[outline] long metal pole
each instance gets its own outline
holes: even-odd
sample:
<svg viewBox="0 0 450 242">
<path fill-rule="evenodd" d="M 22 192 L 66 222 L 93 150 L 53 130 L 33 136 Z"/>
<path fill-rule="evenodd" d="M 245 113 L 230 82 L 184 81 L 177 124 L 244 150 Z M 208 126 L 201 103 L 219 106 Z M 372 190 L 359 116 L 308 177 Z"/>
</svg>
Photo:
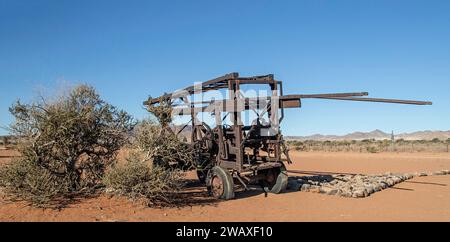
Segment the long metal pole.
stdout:
<svg viewBox="0 0 450 242">
<path fill-rule="evenodd" d="M 339 100 L 352 101 L 371 102 L 390 103 L 402 104 L 417 105 L 432 105 L 432 102 L 424 101 L 403 100 L 389 99 L 369 98 L 346 97 L 318 97 L 316 98 L 323 99 Z"/>
</svg>

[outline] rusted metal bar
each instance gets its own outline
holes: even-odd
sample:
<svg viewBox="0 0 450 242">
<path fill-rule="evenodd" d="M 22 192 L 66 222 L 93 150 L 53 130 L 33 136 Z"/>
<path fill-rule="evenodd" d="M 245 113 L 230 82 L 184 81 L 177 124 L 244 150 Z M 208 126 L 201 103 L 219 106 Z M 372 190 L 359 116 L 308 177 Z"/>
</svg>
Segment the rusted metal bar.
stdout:
<svg viewBox="0 0 450 242">
<path fill-rule="evenodd" d="M 290 95 L 272 96 L 258 97 L 241 99 L 247 102 L 244 104 L 248 105 L 252 102 L 266 102 L 264 101 L 278 98 L 277 99 L 285 101 L 292 101 L 301 99 L 306 98 L 319 98 L 346 97 L 366 96 L 369 94 L 366 92 L 357 92 L 353 93 L 342 93 L 320 94 L 310 94 Z M 185 103 L 187 104 L 210 104 L 216 102 L 225 102 L 228 100 L 206 100 L 202 101 L 195 102 Z"/>
<path fill-rule="evenodd" d="M 239 75 L 238 73 L 230 73 L 223 76 L 204 82 L 200 84 L 202 92 L 208 91 L 211 90 L 215 90 L 223 88 L 227 86 L 227 81 L 236 79 L 240 76 Z M 191 95 L 195 93 L 197 87 L 198 86 L 195 85 L 176 91 L 172 93 L 168 93 L 159 97 L 148 100 L 143 103 L 145 105 L 150 105 L 159 103 L 161 99 L 174 99 L 182 96 L 187 94 Z"/>
<path fill-rule="evenodd" d="M 425 101 L 405 100 L 388 99 L 372 98 L 365 98 L 347 97 L 318 97 L 316 98 L 324 99 L 339 100 L 352 101 L 371 102 L 390 103 L 400 104 L 417 105 L 432 105 L 432 102 Z"/>
<path fill-rule="evenodd" d="M 350 97 L 363 96 L 367 96 L 370 94 L 367 92 L 354 92 L 350 93 L 339 93 L 319 94 L 309 94 L 291 95 L 287 95 L 283 96 L 283 99 L 287 99 L 291 98 L 294 99 L 301 98 L 299 99 L 308 98 L 331 98 Z"/>
</svg>

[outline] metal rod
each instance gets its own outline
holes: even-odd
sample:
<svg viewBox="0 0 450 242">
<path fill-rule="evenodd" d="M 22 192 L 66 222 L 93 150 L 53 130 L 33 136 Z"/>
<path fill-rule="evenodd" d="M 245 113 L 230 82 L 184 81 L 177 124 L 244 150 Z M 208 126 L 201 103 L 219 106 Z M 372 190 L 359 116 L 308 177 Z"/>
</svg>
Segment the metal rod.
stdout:
<svg viewBox="0 0 450 242">
<path fill-rule="evenodd" d="M 277 98 L 281 100 L 296 100 L 306 98 L 319 98 L 350 97 L 363 96 L 367 96 L 369 92 L 356 92 L 352 93 L 341 93 L 319 94 L 303 94 L 297 95 L 265 96 L 261 97 L 243 98 L 246 102 L 252 102 L 262 100 L 270 100 L 273 98 Z M 191 102 L 188 104 L 210 104 L 216 102 L 224 102 L 227 100 L 216 100 L 212 99 L 214 100 L 204 100 L 196 102 Z"/>
<path fill-rule="evenodd" d="M 402 104 L 417 105 L 432 105 L 432 102 L 424 101 L 404 100 L 389 99 L 371 98 L 365 98 L 347 97 L 317 97 L 315 98 L 324 99 L 341 100 L 352 101 L 371 102 L 390 103 Z"/>
<path fill-rule="evenodd" d="M 348 97 L 363 96 L 367 96 L 370 94 L 367 92 L 353 92 L 351 93 L 339 93 L 319 94 L 311 94 L 291 95 L 285 95 L 284 94 L 283 99 L 288 99 L 315 98 L 326 98 L 331 97 L 335 98 L 342 97 Z"/>
</svg>

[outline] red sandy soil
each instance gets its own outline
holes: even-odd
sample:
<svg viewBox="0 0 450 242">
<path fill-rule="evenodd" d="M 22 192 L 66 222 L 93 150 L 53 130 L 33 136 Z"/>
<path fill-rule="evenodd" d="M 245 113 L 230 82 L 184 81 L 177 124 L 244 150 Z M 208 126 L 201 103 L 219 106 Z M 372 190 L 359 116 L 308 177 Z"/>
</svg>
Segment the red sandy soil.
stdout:
<svg viewBox="0 0 450 242">
<path fill-rule="evenodd" d="M 258 191 L 244 192 L 237 192 L 236 199 L 229 201 L 215 201 L 205 196 L 205 189 L 194 182 L 184 191 L 193 198 L 192 205 L 178 208 L 149 208 L 122 198 L 110 198 L 103 196 L 87 199 L 71 205 L 61 211 L 32 208 L 21 202 L 9 202 L 0 198 L 0 221 L 450 221 L 450 175 L 444 176 L 418 177 L 362 199 L 346 198 L 306 192 L 288 192 L 277 195 L 270 194 L 266 197 Z M 304 174 L 351 173 L 371 174 L 389 172 L 426 172 L 450 169 L 450 153 L 433 154 L 421 153 L 410 153 L 394 154 L 390 153 L 372 154 L 346 153 L 305 153 L 291 152 L 294 164 L 288 166 L 291 176 L 300 176 Z M 195 176 L 191 173 L 187 177 L 193 180 Z"/>
</svg>

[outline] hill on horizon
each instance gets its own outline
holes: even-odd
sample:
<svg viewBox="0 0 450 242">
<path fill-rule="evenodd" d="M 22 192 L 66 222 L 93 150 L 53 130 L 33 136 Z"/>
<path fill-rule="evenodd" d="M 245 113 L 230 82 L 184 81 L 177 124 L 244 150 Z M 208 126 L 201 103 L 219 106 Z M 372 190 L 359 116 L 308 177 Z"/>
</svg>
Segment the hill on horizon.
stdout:
<svg viewBox="0 0 450 242">
<path fill-rule="evenodd" d="M 391 133 L 387 133 L 377 129 L 373 131 L 369 132 L 354 132 L 349 134 L 338 136 L 340 135 L 328 135 L 316 134 L 308 136 L 285 136 L 286 140 L 310 140 L 323 141 L 330 140 L 328 141 L 349 140 L 360 140 L 371 139 L 380 140 L 391 139 Z M 419 131 L 410 133 L 406 133 L 394 134 L 394 139 L 415 140 L 432 140 L 436 138 L 441 140 L 445 140 L 450 139 L 450 130 L 446 131 L 428 131 Z"/>
</svg>

